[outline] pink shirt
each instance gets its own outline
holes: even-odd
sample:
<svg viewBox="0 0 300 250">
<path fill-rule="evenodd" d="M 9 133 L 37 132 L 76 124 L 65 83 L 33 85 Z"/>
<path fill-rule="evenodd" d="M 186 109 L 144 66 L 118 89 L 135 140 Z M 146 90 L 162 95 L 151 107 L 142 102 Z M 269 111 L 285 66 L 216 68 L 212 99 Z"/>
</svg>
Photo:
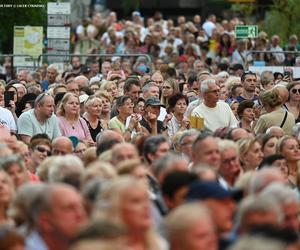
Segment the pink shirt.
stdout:
<svg viewBox="0 0 300 250">
<path fill-rule="evenodd" d="M 79 140 L 87 140 L 91 139 L 90 131 L 89 130 L 85 120 L 82 118 L 79 119 L 77 123 L 72 126 L 71 125 L 64 117 L 60 116 L 61 117 L 57 117 L 59 125 L 62 135 L 68 137 L 72 136 L 76 136 Z"/>
</svg>

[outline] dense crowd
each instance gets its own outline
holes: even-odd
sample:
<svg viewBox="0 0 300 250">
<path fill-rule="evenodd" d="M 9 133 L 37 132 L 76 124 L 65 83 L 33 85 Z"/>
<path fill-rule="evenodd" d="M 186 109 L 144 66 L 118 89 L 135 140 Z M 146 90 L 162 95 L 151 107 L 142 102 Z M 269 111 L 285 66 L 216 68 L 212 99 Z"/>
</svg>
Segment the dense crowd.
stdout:
<svg viewBox="0 0 300 250">
<path fill-rule="evenodd" d="M 300 159 L 300 81 L 293 76 L 292 68 L 286 67 L 284 73 L 267 71 L 260 73 L 247 71 L 247 66 L 260 59 L 267 64 L 291 66 L 300 64 L 300 58 L 293 55 L 273 54 L 265 51 L 298 51 L 297 35 L 291 35 L 288 46 L 280 47 L 280 38 L 275 34 L 269 42 L 267 33 L 261 32 L 257 39 L 235 40 L 234 25 L 243 23 L 238 18 L 218 23 L 212 14 L 204 22 L 198 14 L 188 23 L 183 16 L 178 17 L 176 27 L 173 20 L 164 20 L 160 12 L 156 12 L 153 18 L 148 18 L 146 26 L 140 12 L 132 12 L 132 20 L 118 21 L 115 13 L 111 12 L 105 20 L 97 13 L 90 22 L 87 18 L 76 29 L 77 38 L 74 57 L 64 72 L 59 72 L 57 64 L 46 65 L 34 72 L 24 69 L 18 70 L 16 78 L 9 70 L 9 57 L 4 63 L 6 81 L 0 80 L 0 250 L 114 250 L 118 249 L 145 250 L 248 250 L 283 250 L 300 249 L 299 237 Z M 86 54 L 111 54 L 104 58 L 87 56 Z M 251 48 L 263 51 L 255 55 L 246 54 Z M 147 54 L 152 60 L 145 56 L 131 57 L 132 53 Z M 129 55 L 124 57 L 117 56 L 113 53 Z"/>
</svg>

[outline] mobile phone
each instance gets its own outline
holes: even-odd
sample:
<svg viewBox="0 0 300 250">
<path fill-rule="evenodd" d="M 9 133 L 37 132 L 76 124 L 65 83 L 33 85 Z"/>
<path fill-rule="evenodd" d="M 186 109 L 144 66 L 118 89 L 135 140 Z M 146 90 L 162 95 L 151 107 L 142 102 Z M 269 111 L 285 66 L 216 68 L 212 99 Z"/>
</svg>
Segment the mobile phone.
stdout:
<svg viewBox="0 0 300 250">
<path fill-rule="evenodd" d="M 14 99 L 14 96 L 15 92 L 13 91 L 5 91 L 4 94 L 4 101 L 5 107 L 10 107 L 10 101 Z"/>
<path fill-rule="evenodd" d="M 290 71 L 284 71 L 284 76 L 286 76 L 290 77 L 291 73 Z"/>
</svg>

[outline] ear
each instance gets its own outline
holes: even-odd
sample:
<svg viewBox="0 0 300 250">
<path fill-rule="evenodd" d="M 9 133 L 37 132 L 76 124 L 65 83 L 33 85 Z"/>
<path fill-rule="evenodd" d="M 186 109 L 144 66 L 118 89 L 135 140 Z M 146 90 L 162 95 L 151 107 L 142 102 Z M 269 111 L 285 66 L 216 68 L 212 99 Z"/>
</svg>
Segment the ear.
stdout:
<svg viewBox="0 0 300 250">
<path fill-rule="evenodd" d="M 38 220 L 38 224 L 40 229 L 41 227 L 42 231 L 47 232 L 51 231 L 52 228 L 51 219 L 48 213 L 44 212 L 43 212 L 39 215 Z"/>
</svg>

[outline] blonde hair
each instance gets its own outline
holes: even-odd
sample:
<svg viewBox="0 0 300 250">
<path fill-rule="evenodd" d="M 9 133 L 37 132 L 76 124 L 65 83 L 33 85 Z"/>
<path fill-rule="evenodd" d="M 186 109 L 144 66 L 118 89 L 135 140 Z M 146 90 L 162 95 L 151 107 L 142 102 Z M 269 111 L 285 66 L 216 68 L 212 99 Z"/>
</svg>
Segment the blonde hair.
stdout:
<svg viewBox="0 0 300 250">
<path fill-rule="evenodd" d="M 282 97 L 281 97 L 277 88 L 272 88 L 274 89 L 267 90 L 261 93 L 259 97 L 259 98 L 263 104 L 267 104 L 269 107 L 273 108 L 278 106 L 282 104 Z"/>
<path fill-rule="evenodd" d="M 100 90 L 96 92 L 95 95 L 95 96 L 101 98 L 99 99 L 104 98 L 105 98 L 109 100 L 110 104 L 111 102 L 112 104 L 113 98 L 110 93 L 107 93 L 109 92 L 102 90 Z"/>
<path fill-rule="evenodd" d="M 243 162 L 243 159 L 252 146 L 259 141 L 254 137 L 246 137 L 248 138 L 243 138 L 237 141 L 238 149 L 239 153 L 240 161 Z"/>
<path fill-rule="evenodd" d="M 108 179 L 112 179 L 116 177 L 117 177 L 117 173 L 113 166 L 110 163 L 103 161 L 98 160 L 88 165 L 83 174 L 83 175 L 82 179 L 83 183 L 89 182 L 88 181 L 99 177 L 101 178 Z"/>
<path fill-rule="evenodd" d="M 299 144 L 298 140 L 294 137 L 292 136 L 286 135 L 282 137 L 278 140 L 278 141 L 276 145 L 276 154 L 282 154 L 283 149 L 284 145 L 285 142 L 290 139 L 297 141 L 298 145 Z"/>
<path fill-rule="evenodd" d="M 100 86 L 100 90 L 110 92 L 109 89 L 114 86 L 117 88 L 117 84 L 113 81 L 103 81 Z"/>
<path fill-rule="evenodd" d="M 131 159 L 119 163 L 116 168 L 119 175 L 131 174 L 134 170 L 142 165 L 141 161 L 138 159 Z"/>
<path fill-rule="evenodd" d="M 71 97 L 73 97 L 77 98 L 79 105 L 80 103 L 80 101 L 78 96 L 73 93 L 69 92 L 67 93 L 66 93 L 62 99 L 57 111 L 57 115 L 62 116 L 64 117 L 66 113 L 65 112 L 65 106 L 67 102 L 68 102 Z M 76 118 L 79 119 L 80 115 L 80 108 L 78 108 L 78 113 L 76 114 Z"/>
<path fill-rule="evenodd" d="M 171 86 L 173 90 L 173 94 L 171 95 L 173 95 L 180 92 L 179 88 L 179 84 L 178 83 L 175 79 L 171 78 L 169 78 L 163 81 L 163 85 L 166 84 L 170 85 Z M 167 105 L 168 105 L 168 101 L 167 98 L 162 95 L 161 100 L 162 104 Z"/>
</svg>

